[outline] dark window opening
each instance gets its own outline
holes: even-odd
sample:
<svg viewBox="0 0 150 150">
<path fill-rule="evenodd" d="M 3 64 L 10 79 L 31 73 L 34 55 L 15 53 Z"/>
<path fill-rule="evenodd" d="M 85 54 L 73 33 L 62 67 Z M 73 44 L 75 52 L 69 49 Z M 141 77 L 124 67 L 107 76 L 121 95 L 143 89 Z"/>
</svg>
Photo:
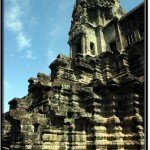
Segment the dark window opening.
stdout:
<svg viewBox="0 0 150 150">
<path fill-rule="evenodd" d="M 95 52 L 95 47 L 93 42 L 90 42 L 90 46 L 91 54 L 93 54 L 94 56 Z"/>
<path fill-rule="evenodd" d="M 72 118 L 73 114 L 72 112 L 68 112 L 68 118 Z"/>
<path fill-rule="evenodd" d="M 112 42 L 111 44 L 110 42 L 110 50 L 113 52 L 117 50 L 117 47 L 116 42 Z"/>
<path fill-rule="evenodd" d="M 79 41 L 76 45 L 77 49 L 77 53 L 81 53 L 81 40 L 79 40 Z"/>
<path fill-rule="evenodd" d="M 39 124 L 36 123 L 34 126 L 34 132 L 38 132 Z"/>
</svg>

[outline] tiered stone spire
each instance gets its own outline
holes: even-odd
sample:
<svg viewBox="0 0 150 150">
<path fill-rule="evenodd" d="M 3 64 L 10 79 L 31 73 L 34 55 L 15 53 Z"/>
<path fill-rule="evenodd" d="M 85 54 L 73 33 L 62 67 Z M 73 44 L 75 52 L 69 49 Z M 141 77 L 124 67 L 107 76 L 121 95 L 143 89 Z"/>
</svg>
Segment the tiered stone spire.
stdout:
<svg viewBox="0 0 150 150">
<path fill-rule="evenodd" d="M 106 25 L 113 19 L 115 18 L 119 18 L 125 13 L 123 9 L 121 8 L 119 0 L 77 0 L 74 9 L 72 16 L 73 20 L 71 24 L 71 26 L 69 34 L 70 54 L 71 58 L 74 58 L 77 53 L 80 53 L 84 55 L 93 55 L 93 56 L 97 55 L 102 52 L 106 51 L 106 43 L 104 35 L 105 34 L 103 30 Z"/>
</svg>

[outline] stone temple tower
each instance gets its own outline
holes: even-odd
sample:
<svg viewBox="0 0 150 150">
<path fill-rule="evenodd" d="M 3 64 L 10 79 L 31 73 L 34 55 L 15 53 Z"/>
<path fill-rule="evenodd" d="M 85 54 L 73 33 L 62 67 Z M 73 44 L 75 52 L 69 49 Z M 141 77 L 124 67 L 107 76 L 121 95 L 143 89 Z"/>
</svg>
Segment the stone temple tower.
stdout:
<svg viewBox="0 0 150 150">
<path fill-rule="evenodd" d="M 50 64 L 51 74 L 47 75 L 38 72 L 37 78 L 29 78 L 28 94 L 22 98 L 14 98 L 9 102 L 10 110 L 3 114 L 3 121 L 2 149 L 8 150 L 144 150 L 145 146 L 144 139 L 145 120 L 144 115 L 145 114 L 144 91 L 144 6 L 143 2 L 131 11 L 127 13 L 122 9 L 118 0 L 77 0 L 72 15 L 73 19 L 69 33 L 70 57 L 59 54 L 56 59 Z"/>
<path fill-rule="evenodd" d="M 80 53 L 84 55 L 96 56 L 97 55 L 108 50 L 108 47 L 115 46 L 119 49 L 120 49 L 120 41 L 116 41 L 117 31 L 117 27 L 115 23 L 111 30 L 109 31 L 109 35 L 107 29 L 106 29 L 112 20 L 113 22 L 115 18 L 119 18 L 126 13 L 125 12 L 122 8 L 121 8 L 119 0 L 76 0 L 76 5 L 75 3 L 73 14 L 72 13 L 73 20 L 71 26 L 71 28 L 69 33 L 70 39 L 69 37 L 70 53 L 71 57 L 74 58 L 77 53 Z"/>
</svg>

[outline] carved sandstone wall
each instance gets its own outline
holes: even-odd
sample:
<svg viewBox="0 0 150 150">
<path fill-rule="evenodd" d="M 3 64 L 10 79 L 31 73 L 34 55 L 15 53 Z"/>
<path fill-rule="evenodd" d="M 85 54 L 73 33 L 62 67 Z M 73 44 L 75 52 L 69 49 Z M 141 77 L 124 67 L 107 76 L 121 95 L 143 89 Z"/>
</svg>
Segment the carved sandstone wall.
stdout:
<svg viewBox="0 0 150 150">
<path fill-rule="evenodd" d="M 113 57 L 114 54 L 108 52 L 96 58 L 87 57 L 83 59 L 82 55 L 77 56 L 71 63 L 73 66 L 73 71 L 66 62 L 69 62 L 69 58 L 59 55 L 57 59 L 51 64 L 53 74 L 51 76 L 47 76 L 41 73 L 38 74 L 37 78 L 33 78 L 29 79 L 29 91 L 28 95 L 21 99 L 16 98 L 9 102 L 10 106 L 10 111 L 4 115 L 3 131 L 4 133 L 3 137 L 4 145 L 12 150 L 14 149 L 53 150 L 62 150 L 60 149 L 69 150 L 74 149 L 78 150 L 125 149 L 143 149 L 144 145 L 144 105 L 143 88 L 144 84 L 143 81 L 129 74 L 125 66 L 122 66 L 120 70 L 111 65 L 112 59 L 117 58 L 118 57 Z M 115 73 L 119 70 L 120 76 L 119 75 Z M 123 54 L 119 54 L 121 60 Z M 114 78 L 111 78 L 112 74 Z"/>
</svg>

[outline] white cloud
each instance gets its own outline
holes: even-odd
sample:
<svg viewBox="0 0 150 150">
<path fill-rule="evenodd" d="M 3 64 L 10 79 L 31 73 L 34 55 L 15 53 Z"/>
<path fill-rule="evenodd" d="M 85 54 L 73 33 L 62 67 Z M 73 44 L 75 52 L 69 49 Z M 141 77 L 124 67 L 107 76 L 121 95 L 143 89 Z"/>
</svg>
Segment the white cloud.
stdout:
<svg viewBox="0 0 150 150">
<path fill-rule="evenodd" d="M 18 51 L 22 51 L 20 50 L 31 47 L 31 39 L 26 36 L 25 35 L 24 33 L 20 32 L 19 33 L 17 36 L 18 47 L 19 47 Z"/>
<path fill-rule="evenodd" d="M 31 50 L 27 50 L 26 58 L 27 57 L 28 58 L 32 58 L 32 51 Z"/>
<path fill-rule="evenodd" d="M 33 56 L 33 52 L 31 50 L 27 50 L 26 53 L 26 58 L 35 60 L 36 58 L 36 56 Z"/>
<path fill-rule="evenodd" d="M 4 86 L 5 88 L 9 88 L 9 89 L 13 87 L 11 85 L 8 81 L 4 80 Z"/>
<path fill-rule="evenodd" d="M 29 0 L 24 1 L 20 0 L 10 0 L 12 1 L 8 1 L 10 2 L 10 6 L 6 12 L 6 14 L 4 16 L 5 27 L 11 31 L 13 31 L 15 34 L 17 42 L 18 47 L 18 51 L 20 51 L 26 48 L 32 47 L 31 46 L 31 39 L 25 35 L 25 32 L 23 27 L 24 25 L 22 20 L 24 13 L 25 15 L 24 7 L 28 5 Z"/>
<path fill-rule="evenodd" d="M 12 6 L 10 7 L 6 13 L 5 18 L 5 26 L 10 30 L 15 31 L 13 32 L 18 32 L 22 30 L 22 23 L 20 19 L 21 13 L 22 15 L 19 5 L 16 0 L 12 0 L 14 1 L 10 1 L 12 2 Z"/>
<path fill-rule="evenodd" d="M 30 50 L 26 50 L 24 55 L 20 55 L 19 58 L 22 59 L 27 59 L 25 58 L 30 59 L 34 60 L 38 57 L 32 54 L 34 53 Z"/>
<path fill-rule="evenodd" d="M 33 55 L 33 51 L 27 49 L 31 47 L 32 43 L 32 41 L 30 37 L 26 35 L 26 32 L 24 26 L 24 22 L 23 18 L 27 16 L 27 10 L 25 8 L 29 9 L 29 0 L 23 1 L 25 0 L 9 0 L 10 4 L 9 6 L 10 6 L 6 12 L 4 16 L 5 17 L 4 22 L 5 20 L 5 27 L 9 30 L 15 33 L 15 36 L 18 48 L 17 51 L 20 52 L 23 50 L 25 50 L 24 54 L 21 54 L 20 58 L 24 58 L 31 59 L 35 60 L 36 58 L 37 57 Z M 32 27 L 34 25 L 35 25 L 39 24 L 38 23 L 35 17 L 32 16 L 30 20 L 31 20 Z M 11 55 L 12 57 L 15 55 Z M 30 28 L 30 23 L 29 26 Z M 6 83 L 8 86 L 7 82 Z"/>
</svg>

